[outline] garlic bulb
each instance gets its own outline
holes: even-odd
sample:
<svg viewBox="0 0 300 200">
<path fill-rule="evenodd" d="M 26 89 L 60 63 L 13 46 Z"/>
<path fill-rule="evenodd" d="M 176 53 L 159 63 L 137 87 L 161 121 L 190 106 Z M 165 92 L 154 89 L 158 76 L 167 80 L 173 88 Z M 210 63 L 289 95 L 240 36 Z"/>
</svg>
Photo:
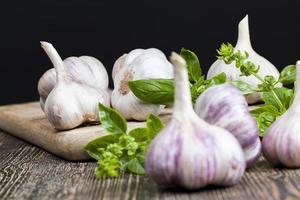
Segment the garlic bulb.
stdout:
<svg viewBox="0 0 300 200">
<path fill-rule="evenodd" d="M 276 67 L 271 63 L 263 57 L 257 54 L 253 49 L 251 45 L 250 37 L 249 33 L 248 16 L 247 14 L 239 23 L 238 40 L 234 50 L 239 50 L 243 52 L 246 51 L 250 54 L 248 60 L 253 62 L 256 65 L 260 66 L 258 74 L 262 77 L 267 75 L 271 75 L 278 79 L 279 77 L 279 73 Z M 223 60 L 217 59 L 211 66 L 207 74 L 207 78 L 210 78 L 222 72 L 226 73 L 229 80 L 241 80 L 250 84 L 255 87 L 261 82 L 256 77 L 252 76 L 240 76 L 240 70 L 234 66 L 236 64 L 234 63 L 227 65 Z M 247 96 L 248 103 L 253 103 L 257 102 L 261 99 L 261 95 L 255 93 L 252 95 Z"/>
<path fill-rule="evenodd" d="M 207 122 L 211 124 L 216 126 L 221 127 L 227 130 L 235 136 L 243 149 L 248 168 L 258 160 L 261 152 L 261 143 L 259 137 L 259 132 L 257 124 L 253 117 L 252 117 L 248 111 L 248 106 L 245 98 L 239 89 L 228 83 L 212 86 L 199 96 L 195 104 L 195 111 L 198 115 Z"/>
<path fill-rule="evenodd" d="M 54 66 L 56 74 L 56 84 L 49 94 L 45 99 L 44 107 L 44 111 L 49 121 L 56 129 L 61 130 L 72 129 L 84 123 L 97 122 L 98 120 L 98 103 L 100 102 L 109 107 L 109 94 L 106 90 L 90 85 L 83 81 L 85 76 L 87 78 L 88 72 L 80 71 L 80 73 L 74 69 L 73 73 L 69 72 L 73 70 L 68 70 L 66 66 L 72 66 L 68 69 L 71 69 L 76 62 L 80 63 L 79 59 L 74 61 L 70 58 L 63 61 L 62 60 L 57 52 L 51 44 L 46 42 L 41 42 L 42 47 L 48 55 Z M 77 76 L 82 76 L 79 78 L 74 78 L 77 72 Z M 89 60 L 86 62 L 94 62 L 94 60 Z M 91 79 L 96 78 L 97 77 L 91 77 Z M 90 80 L 90 84 L 94 81 Z M 54 77 L 50 75 L 49 77 Z M 49 78 L 48 80 L 53 80 Z M 86 65 L 82 66 L 82 68 Z"/>
<path fill-rule="evenodd" d="M 159 50 L 154 48 L 148 49 L 136 49 L 122 56 L 116 61 L 114 66 L 112 75 L 114 82 L 114 89 L 112 93 L 111 100 L 112 106 L 121 112 L 121 113 L 126 119 L 145 120 L 148 115 L 152 113 L 155 114 L 159 114 L 163 111 L 164 105 L 156 105 L 143 102 L 136 97 L 130 90 L 128 85 L 128 81 L 142 79 L 146 79 L 163 78 L 168 79 L 173 77 L 173 73 L 171 64 L 168 61 L 163 53 Z"/>
<path fill-rule="evenodd" d="M 192 105 L 188 78 L 185 60 L 176 53 L 172 53 L 170 59 L 174 66 L 175 72 L 175 99 L 172 119 L 166 126 L 154 139 L 150 145 L 147 153 L 145 167 L 148 174 L 157 184 L 168 187 L 175 186 L 179 186 L 188 189 L 198 189 L 210 185 L 218 185 L 227 186 L 235 184 L 241 179 L 245 169 L 245 160 L 242 149 L 234 136 L 226 130 L 222 128 L 208 124 L 197 116 L 193 109 Z"/>
<path fill-rule="evenodd" d="M 292 104 L 287 111 L 274 122 L 267 130 L 262 142 L 262 148 L 263 154 L 268 161 L 275 165 L 283 165 L 287 167 L 300 167 L 300 137 L 300 126 L 299 122 L 300 112 L 300 61 L 298 61 L 296 65 L 296 73 L 295 92 L 295 96 Z"/>
<path fill-rule="evenodd" d="M 107 91 L 109 81 L 107 72 L 103 64 L 97 59 L 93 57 L 89 56 L 82 56 L 78 57 L 69 57 L 64 60 L 64 64 L 65 70 L 69 75 L 72 80 L 89 86 L 102 89 Z M 49 94 L 53 89 L 57 83 L 55 69 L 53 68 L 45 72 L 40 79 L 38 85 L 38 91 L 40 96 L 40 100 L 41 108 L 44 109 L 44 104 L 46 99 Z"/>
</svg>

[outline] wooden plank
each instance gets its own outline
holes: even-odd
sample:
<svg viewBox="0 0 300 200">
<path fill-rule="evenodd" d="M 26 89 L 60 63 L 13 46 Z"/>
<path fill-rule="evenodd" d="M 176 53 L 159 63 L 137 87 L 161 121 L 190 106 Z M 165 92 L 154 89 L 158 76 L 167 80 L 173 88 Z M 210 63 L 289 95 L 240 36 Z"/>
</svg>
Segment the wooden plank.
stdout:
<svg viewBox="0 0 300 200">
<path fill-rule="evenodd" d="M 102 180 L 96 179 L 94 174 L 95 162 L 70 162 L 63 160 L 36 147 L 19 140 L 14 137 L 0 131 L 0 199 L 80 199 L 139 199 L 146 200 L 150 199 L 193 200 L 233 200 L 248 199 L 261 200 L 300 199 L 300 169 L 294 169 L 273 168 L 263 158 L 251 169 L 247 170 L 240 183 L 232 187 L 212 187 L 190 192 L 176 189 L 168 190 L 158 188 L 154 182 L 147 176 L 138 176 L 127 174 L 122 174 L 119 178 Z"/>
<path fill-rule="evenodd" d="M 84 146 L 90 141 L 100 136 L 107 134 L 105 130 L 99 125 L 97 125 L 82 127 L 67 131 L 63 131 L 57 132 L 46 119 L 44 114 L 41 109 L 38 102 L 33 102 L 31 103 L 17 104 L 13 105 L 3 106 L 0 107 L 0 128 L 8 132 L 13 135 L 23 139 L 67 160 L 82 160 L 89 159 L 89 157 L 84 150 Z M 145 122 L 129 122 L 128 125 L 129 130 L 138 127 L 145 126 Z"/>
</svg>

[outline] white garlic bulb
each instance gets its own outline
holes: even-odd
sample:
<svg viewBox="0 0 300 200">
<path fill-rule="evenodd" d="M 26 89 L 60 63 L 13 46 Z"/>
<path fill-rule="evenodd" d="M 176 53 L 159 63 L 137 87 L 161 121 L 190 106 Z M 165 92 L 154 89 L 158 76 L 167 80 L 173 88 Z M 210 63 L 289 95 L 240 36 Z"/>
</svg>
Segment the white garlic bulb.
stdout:
<svg viewBox="0 0 300 200">
<path fill-rule="evenodd" d="M 65 70 L 69 75 L 72 80 L 89 86 L 106 90 L 108 89 L 108 82 L 109 84 L 108 74 L 103 64 L 97 59 L 93 57 L 89 56 L 81 56 L 79 57 L 69 57 L 64 60 L 64 64 Z M 38 91 L 40 96 L 40 100 L 41 108 L 44 109 L 44 104 L 47 97 L 57 83 L 55 69 L 53 68 L 45 72 L 40 79 L 38 85 Z"/>
<path fill-rule="evenodd" d="M 170 59 L 174 66 L 175 74 L 175 98 L 172 119 L 166 126 L 154 139 L 150 145 L 147 153 L 145 167 L 147 173 L 159 186 L 170 187 L 177 186 L 189 189 L 198 189 L 210 185 L 218 185 L 227 186 L 236 184 L 241 178 L 244 172 L 246 164 L 242 149 L 235 137 L 225 129 L 209 124 L 197 116 L 192 106 L 190 90 L 185 60 L 176 53 L 172 53 Z"/>
<path fill-rule="evenodd" d="M 207 122 L 211 124 L 216 126 L 221 127 L 227 130 L 235 136 L 239 142 L 244 152 L 245 158 L 247 163 L 247 167 L 253 165 L 258 159 L 261 154 L 261 143 L 259 137 L 259 130 L 257 124 L 255 120 L 251 115 L 248 110 L 248 105 L 245 98 L 239 89 L 228 83 L 219 85 L 213 86 L 209 88 L 197 98 L 195 105 L 195 112 L 203 119 Z"/>
<path fill-rule="evenodd" d="M 263 154 L 268 161 L 275 165 L 283 165 L 287 167 L 293 167 L 300 168 L 300 137 L 299 139 L 300 133 L 300 78 L 300 61 L 298 61 L 296 65 L 296 73 L 295 92 L 295 96 L 292 104 L 287 111 L 274 122 L 267 130 L 262 142 L 262 148 Z"/>
<path fill-rule="evenodd" d="M 104 89 L 102 89 L 92 85 L 93 80 L 89 82 L 91 85 L 87 84 L 84 78 L 88 78 L 86 73 L 79 71 L 74 67 L 74 71 L 71 70 L 67 70 L 66 65 L 71 66 L 69 69 L 77 62 L 81 63 L 80 59 L 71 58 L 64 61 L 62 60 L 57 52 L 51 44 L 46 42 L 41 42 L 42 47 L 48 55 L 54 66 L 56 74 L 56 83 L 51 85 L 51 86 L 55 85 L 48 95 L 45 99 L 44 107 L 44 111 L 50 123 L 58 130 L 65 130 L 74 128 L 85 123 L 98 122 L 98 103 L 100 102 L 106 106 L 110 106 L 109 93 Z M 86 60 L 86 62 L 94 62 L 94 60 Z M 53 79 L 48 79 L 50 83 L 53 83 Z M 98 79 L 92 76 L 90 79 Z M 80 78 L 75 77 L 76 73 Z M 50 75 L 49 77 L 54 77 Z"/>
<path fill-rule="evenodd" d="M 249 55 L 248 60 L 252 62 L 256 65 L 260 66 L 258 73 L 262 78 L 267 75 L 271 75 L 278 79 L 279 77 L 279 73 L 276 67 L 266 59 L 258 54 L 254 51 L 251 44 L 249 32 L 248 15 L 247 15 L 240 21 L 239 25 L 238 38 L 237 43 L 234 49 L 242 52 L 247 51 Z M 224 72 L 229 80 L 240 80 L 248 83 L 256 88 L 256 86 L 262 82 L 253 76 L 240 76 L 240 70 L 235 67 L 235 63 L 227 64 L 222 60 L 218 58 L 211 66 L 207 74 L 207 78 L 211 78 L 219 73 Z M 253 103 L 258 102 L 261 98 L 260 94 L 255 93 L 252 95 L 247 96 L 248 103 Z"/>
<path fill-rule="evenodd" d="M 115 63 L 113 70 L 114 89 L 112 93 L 111 100 L 112 106 L 118 110 L 126 119 L 145 120 L 148 115 L 152 113 L 155 114 L 159 114 L 163 111 L 164 105 L 157 105 L 146 103 L 138 99 L 130 90 L 128 83 L 129 81 L 141 79 L 146 79 L 163 78 L 168 79 L 173 77 L 173 71 L 172 66 L 165 57 L 164 53 L 159 50 L 154 48 L 148 49 L 136 49 L 120 57 Z"/>
</svg>

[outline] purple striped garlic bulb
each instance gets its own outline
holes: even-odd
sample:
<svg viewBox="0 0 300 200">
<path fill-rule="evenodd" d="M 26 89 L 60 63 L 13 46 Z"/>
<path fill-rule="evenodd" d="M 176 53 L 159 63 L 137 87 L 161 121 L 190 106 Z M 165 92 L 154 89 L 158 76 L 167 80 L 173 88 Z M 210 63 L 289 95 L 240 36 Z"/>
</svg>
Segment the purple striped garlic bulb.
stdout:
<svg viewBox="0 0 300 200">
<path fill-rule="evenodd" d="M 103 90 L 107 90 L 109 81 L 108 74 L 103 64 L 97 59 L 93 57 L 89 56 L 83 56 L 77 57 L 72 56 L 63 60 L 66 73 L 68 73 L 73 81 Z M 38 86 L 38 90 L 40 97 L 40 101 L 41 107 L 44 111 L 44 105 L 47 98 L 49 94 L 54 88 L 57 83 L 57 79 L 55 69 L 51 68 L 43 74 L 39 81 Z"/>
<path fill-rule="evenodd" d="M 279 73 L 276 67 L 266 59 L 254 51 L 252 47 L 250 39 L 248 19 L 248 15 L 246 15 L 240 22 L 238 26 L 238 39 L 235 47 L 235 51 L 239 50 L 243 52 L 246 51 L 249 55 L 248 60 L 252 61 L 256 65 L 260 66 L 258 73 L 261 77 L 265 77 L 267 75 L 271 75 L 275 77 L 275 79 L 279 79 Z M 229 80 L 241 80 L 251 85 L 256 88 L 261 82 L 260 80 L 253 76 L 240 76 L 241 73 L 239 69 L 235 67 L 235 63 L 227 64 L 222 60 L 218 58 L 211 66 L 207 74 L 207 78 L 211 78 L 219 73 L 224 72 L 227 76 Z M 247 99 L 248 103 L 255 103 L 261 100 L 261 96 L 260 93 L 254 93 L 250 95 L 247 95 Z"/>
<path fill-rule="evenodd" d="M 190 92 L 186 63 L 184 59 L 176 53 L 172 53 L 170 59 L 174 66 L 175 74 L 175 98 L 172 119 L 166 126 L 154 139 L 150 145 L 146 156 L 145 169 L 149 176 L 159 185 L 165 187 L 172 187 L 177 186 L 189 189 L 198 189 L 210 185 L 215 185 L 228 186 L 236 184 L 241 178 L 245 170 L 246 163 L 242 149 L 235 137 L 225 129 L 209 124 L 197 116 L 193 109 Z"/>
<path fill-rule="evenodd" d="M 48 120 L 56 129 L 61 130 L 66 130 L 74 128 L 86 123 L 94 123 L 99 121 L 99 117 L 98 104 L 99 102 L 107 106 L 111 105 L 110 104 L 109 95 L 108 91 L 85 83 L 74 79 L 73 74 L 69 73 L 69 71 L 66 66 L 67 62 L 62 60 L 54 47 L 49 43 L 45 42 L 41 42 L 41 45 L 47 54 L 54 66 L 56 75 L 56 83 L 54 87 L 51 91 L 47 96 L 45 100 L 44 107 L 44 111 L 46 116 Z M 78 74 L 79 77 L 82 74 Z"/>
<path fill-rule="evenodd" d="M 228 83 L 219 85 L 213 86 L 208 89 L 198 97 L 194 106 L 195 110 L 199 117 L 203 119 L 207 122 L 213 125 L 224 128 L 234 135 L 239 142 L 244 152 L 245 157 L 248 167 L 255 163 L 258 159 L 261 153 L 261 143 L 259 137 L 259 130 L 256 122 L 249 112 L 247 102 L 245 98 L 239 89 Z"/>
<path fill-rule="evenodd" d="M 262 151 L 265 158 L 270 162 L 275 165 L 282 165 L 287 167 L 296 168 L 300 167 L 300 131 L 300 125 L 299 121 L 300 113 L 300 60 L 296 64 L 296 73 L 295 90 L 294 99 L 292 104 L 287 111 L 274 122 L 267 130 L 262 142 Z"/>
</svg>

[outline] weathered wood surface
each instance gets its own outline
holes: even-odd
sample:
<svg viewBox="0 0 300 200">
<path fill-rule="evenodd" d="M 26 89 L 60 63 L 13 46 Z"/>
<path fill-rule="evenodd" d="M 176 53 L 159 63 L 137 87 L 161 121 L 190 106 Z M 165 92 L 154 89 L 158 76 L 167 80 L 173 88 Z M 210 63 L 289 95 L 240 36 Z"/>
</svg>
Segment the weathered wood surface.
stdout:
<svg viewBox="0 0 300 200">
<path fill-rule="evenodd" d="M 239 184 L 233 187 L 225 188 L 220 188 L 212 187 L 202 190 L 190 192 L 179 190 L 164 190 L 159 188 L 146 176 L 138 176 L 125 174 L 115 179 L 97 180 L 94 175 L 95 162 L 70 162 L 59 158 L 39 148 L 0 131 L 0 200 L 15 199 L 19 200 L 26 199 L 76 199 L 80 200 L 97 199 L 140 199 L 144 200 L 151 199 L 175 199 L 179 200 L 192 199 L 204 199 L 219 200 L 223 199 L 238 200 L 254 199 L 261 200 L 273 200 L 284 199 L 289 200 L 296 199 L 300 199 L 300 170 L 273 168 L 267 162 L 262 159 L 257 163 L 255 167 L 247 171 Z"/>
<path fill-rule="evenodd" d="M 63 131 L 57 132 L 48 121 L 42 111 L 38 102 L 31 102 L 33 103 L 16 104 L 14 105 L 0 106 L 0 129 L 4 130 L 14 135 L 40 147 L 52 153 L 68 160 L 85 160 L 90 158 L 84 150 L 84 146 L 90 141 L 96 138 L 107 134 L 105 130 L 99 125 L 97 125 L 82 127 L 67 131 Z M 129 130 L 136 127 L 140 127 L 146 124 L 143 122 L 128 122 L 128 128 Z M 168 117 L 164 117 L 166 120 Z"/>
</svg>

